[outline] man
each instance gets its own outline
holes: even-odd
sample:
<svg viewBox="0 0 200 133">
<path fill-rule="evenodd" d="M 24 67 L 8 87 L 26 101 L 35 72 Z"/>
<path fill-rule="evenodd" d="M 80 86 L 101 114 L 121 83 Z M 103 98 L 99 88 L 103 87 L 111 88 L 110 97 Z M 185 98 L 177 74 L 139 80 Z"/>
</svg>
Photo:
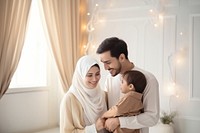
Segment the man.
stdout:
<svg viewBox="0 0 200 133">
<path fill-rule="evenodd" d="M 97 50 L 97 54 L 99 54 L 101 62 L 104 64 L 104 68 L 110 72 L 106 80 L 105 87 L 105 91 L 107 92 L 108 100 L 108 106 L 109 108 L 115 105 L 123 94 L 122 94 L 120 90 L 121 74 L 122 74 L 126 71 L 131 70 L 137 70 L 143 73 L 145 76 L 147 80 L 147 85 L 143 93 L 143 97 L 144 113 L 142 113 L 136 116 L 124 117 L 110 118 L 106 120 L 105 124 L 105 128 L 111 132 L 119 126 L 121 127 L 119 128 L 137 129 L 141 129 L 141 133 L 149 133 L 149 127 L 153 126 L 158 123 L 159 117 L 159 86 L 157 81 L 155 77 L 150 73 L 141 69 L 136 67 L 133 63 L 129 61 L 128 56 L 127 46 L 126 42 L 116 37 L 112 37 L 104 40 L 99 46 Z"/>
</svg>

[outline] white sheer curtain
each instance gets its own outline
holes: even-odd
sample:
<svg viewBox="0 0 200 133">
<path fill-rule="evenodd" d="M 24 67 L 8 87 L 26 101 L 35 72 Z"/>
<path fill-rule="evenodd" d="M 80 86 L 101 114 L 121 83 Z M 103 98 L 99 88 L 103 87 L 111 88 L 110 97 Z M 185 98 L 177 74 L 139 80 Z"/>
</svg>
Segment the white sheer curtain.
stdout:
<svg viewBox="0 0 200 133">
<path fill-rule="evenodd" d="M 86 0 L 42 0 L 42 7 L 44 12 L 45 22 L 46 26 L 47 24 L 47 29 L 49 38 L 51 45 L 52 51 L 60 74 L 62 86 L 64 90 L 64 92 L 67 92 L 69 86 L 70 86 L 75 66 L 76 62 L 80 56 L 84 53 L 83 45 L 87 43 L 87 35 L 86 30 L 84 30 L 86 23 Z"/>
<path fill-rule="evenodd" d="M 27 23 L 29 11 L 30 10 L 31 0 L 0 0 L 0 51 L 0 98 L 4 95 L 8 88 L 12 77 L 15 71 L 19 61 L 22 49 L 24 42 L 25 34 Z"/>
</svg>

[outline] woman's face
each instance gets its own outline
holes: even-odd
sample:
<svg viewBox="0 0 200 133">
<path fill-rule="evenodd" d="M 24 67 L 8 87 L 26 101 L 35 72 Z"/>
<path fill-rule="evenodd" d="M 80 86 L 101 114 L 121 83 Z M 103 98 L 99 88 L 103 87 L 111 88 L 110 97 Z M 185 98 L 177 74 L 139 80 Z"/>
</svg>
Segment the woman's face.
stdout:
<svg viewBox="0 0 200 133">
<path fill-rule="evenodd" d="M 92 89 L 96 87 L 99 81 L 101 76 L 100 73 L 100 69 L 96 66 L 92 66 L 87 73 L 85 79 L 85 84 L 89 87 L 87 88 Z"/>
</svg>

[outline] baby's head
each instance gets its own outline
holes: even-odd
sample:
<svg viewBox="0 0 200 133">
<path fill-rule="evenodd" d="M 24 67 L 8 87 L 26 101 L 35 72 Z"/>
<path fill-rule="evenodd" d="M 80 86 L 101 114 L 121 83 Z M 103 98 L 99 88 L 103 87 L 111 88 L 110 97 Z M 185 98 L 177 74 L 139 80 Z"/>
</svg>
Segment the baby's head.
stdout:
<svg viewBox="0 0 200 133">
<path fill-rule="evenodd" d="M 143 93 L 144 90 L 146 86 L 147 82 L 145 77 L 144 74 L 139 71 L 135 70 L 129 70 L 131 71 L 126 71 L 122 76 L 121 89 L 122 93 L 126 93 L 130 91 L 135 91 L 139 93 Z"/>
</svg>

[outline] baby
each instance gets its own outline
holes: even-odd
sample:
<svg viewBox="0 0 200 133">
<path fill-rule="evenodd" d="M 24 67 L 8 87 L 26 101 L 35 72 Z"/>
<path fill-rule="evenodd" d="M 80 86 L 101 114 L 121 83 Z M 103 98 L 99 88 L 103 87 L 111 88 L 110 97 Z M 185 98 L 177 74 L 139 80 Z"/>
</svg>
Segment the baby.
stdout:
<svg viewBox="0 0 200 133">
<path fill-rule="evenodd" d="M 119 101 L 116 105 L 112 107 L 106 112 L 101 117 L 105 119 L 110 118 L 122 116 L 132 116 L 137 115 L 143 112 L 143 107 L 142 100 L 143 94 L 142 94 L 146 86 L 147 82 L 145 77 L 144 74 L 139 71 L 133 70 L 129 70 L 131 71 L 127 71 L 122 75 L 121 86 L 121 92 L 125 94 Z M 140 129 L 129 129 L 117 127 L 119 128 L 115 129 L 113 133 L 139 133 L 140 131 Z"/>
</svg>

